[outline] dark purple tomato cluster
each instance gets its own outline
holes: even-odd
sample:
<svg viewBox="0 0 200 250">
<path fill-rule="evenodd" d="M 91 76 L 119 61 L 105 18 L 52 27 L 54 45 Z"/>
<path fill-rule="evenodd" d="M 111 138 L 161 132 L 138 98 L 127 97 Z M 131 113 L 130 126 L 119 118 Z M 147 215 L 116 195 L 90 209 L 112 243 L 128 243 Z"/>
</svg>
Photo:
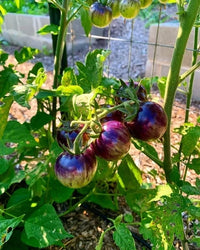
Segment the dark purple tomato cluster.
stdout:
<svg viewBox="0 0 200 250">
<path fill-rule="evenodd" d="M 90 12 L 91 20 L 94 26 L 101 28 L 108 26 L 111 22 L 112 20 L 121 16 L 127 19 L 131 19 L 136 17 L 139 13 L 140 9 L 142 9 L 146 8 L 150 6 L 153 0 L 108 0 L 106 1 L 97 1 L 92 4 L 90 8 Z M 165 0 L 159 0 L 162 1 L 167 1 Z"/>
<path fill-rule="evenodd" d="M 63 127 L 59 128 L 57 135 L 57 140 L 59 144 L 65 151 L 58 156 L 55 165 L 55 173 L 58 179 L 62 184 L 71 188 L 81 188 L 88 184 L 93 178 L 96 172 L 97 164 L 96 156 L 104 159 L 108 161 L 116 161 L 122 159 L 129 151 L 131 143 L 131 137 L 146 141 L 160 139 L 164 134 L 167 127 L 167 117 L 163 108 L 157 103 L 150 101 L 148 101 L 145 89 L 137 83 L 130 82 L 125 84 L 131 91 L 131 87 L 133 87 L 138 99 L 139 107 L 137 114 L 132 121 L 125 122 L 124 113 L 116 109 L 116 110 L 109 113 L 100 120 L 101 124 L 101 130 L 97 138 L 90 143 L 89 142 L 90 136 L 87 132 L 82 133 L 82 144 L 86 149 L 81 153 L 77 154 L 73 154 L 65 150 L 67 148 L 71 148 L 71 146 L 82 129 L 84 125 L 81 125 L 74 130 L 66 131 Z M 122 95 L 125 87 L 124 87 L 117 93 L 117 104 L 123 104 L 123 102 L 127 101 L 127 97 Z M 122 96 L 120 100 L 120 92 Z"/>
</svg>

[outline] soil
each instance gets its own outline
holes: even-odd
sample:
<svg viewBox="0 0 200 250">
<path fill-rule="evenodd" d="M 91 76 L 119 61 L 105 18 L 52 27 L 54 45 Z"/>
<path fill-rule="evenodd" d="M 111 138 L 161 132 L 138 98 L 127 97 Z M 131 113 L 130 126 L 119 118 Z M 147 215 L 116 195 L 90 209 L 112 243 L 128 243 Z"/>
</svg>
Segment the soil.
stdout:
<svg viewBox="0 0 200 250">
<path fill-rule="evenodd" d="M 126 80 L 129 78 L 143 77 L 145 74 L 145 66 L 147 58 L 148 27 L 144 26 L 148 23 L 143 19 L 137 17 L 134 21 L 118 18 L 111 23 L 110 28 L 105 28 L 105 36 L 109 36 L 107 40 L 96 40 L 95 44 L 88 44 L 74 55 L 70 54 L 68 58 L 68 64 L 73 67 L 75 61 L 84 61 L 85 56 L 90 49 L 98 48 L 111 49 L 111 54 L 106 64 L 105 74 Z M 90 250 L 94 250 L 102 232 L 112 225 L 108 218 L 115 218 L 118 214 L 128 212 L 128 208 L 124 204 L 123 200 L 120 200 L 120 211 L 114 212 L 101 208 L 96 205 L 86 203 L 62 218 L 65 227 L 68 232 L 74 235 L 74 238 L 64 241 L 64 247 L 51 247 L 48 249 L 64 249 L 75 250 L 79 249 Z M 162 177 L 162 170 L 157 165 L 152 163 L 144 154 L 132 147 L 131 152 L 134 156 L 135 161 L 143 173 L 143 178 L 147 183 L 151 183 L 153 186 L 165 183 Z M 42 62 L 47 73 L 47 81 L 44 87 L 48 88 L 52 86 L 53 78 L 53 56 L 49 55 L 39 54 L 34 60 L 17 66 L 17 70 L 25 74 L 32 68 L 34 63 L 38 61 Z M 178 95 L 175 100 L 172 118 L 172 129 L 181 125 L 184 121 L 185 107 L 185 99 L 182 95 Z M 34 100 L 31 105 L 31 111 L 23 108 L 16 104 L 12 106 L 10 116 L 17 119 L 21 122 L 29 120 L 36 112 L 36 106 Z M 150 249 L 149 243 L 143 240 L 139 234 L 137 227 L 131 227 L 135 240 L 137 249 Z M 112 237 L 112 229 L 104 238 L 103 250 L 115 250 L 119 249 L 114 243 Z M 196 119 L 200 114 L 200 103 L 193 102 L 190 111 L 190 121 L 196 123 Z M 14 51 L 21 48 L 10 44 L 2 48 L 10 54 L 9 63 L 16 63 L 13 55 Z M 176 19 L 175 12 L 175 8 L 167 7 L 162 12 L 163 19 L 167 14 L 172 20 Z M 194 183 L 197 176 L 193 171 L 190 171 L 187 178 L 190 183 Z M 151 99 L 163 103 L 156 89 L 152 93 Z M 162 156 L 162 143 L 152 143 L 158 150 L 159 155 Z M 172 133 L 172 142 L 175 146 L 179 139 L 178 134 Z M 64 211 L 66 208 L 66 204 L 57 206 L 57 211 Z M 159 174 L 155 178 L 149 173 L 153 170 L 157 170 Z M 176 249 L 182 249 L 179 242 L 175 242 Z M 137 215 L 134 215 L 137 221 Z M 113 39 L 118 37 L 118 40 Z M 191 246 L 191 249 L 196 249 Z M 130 38 L 132 41 L 130 44 Z"/>
</svg>

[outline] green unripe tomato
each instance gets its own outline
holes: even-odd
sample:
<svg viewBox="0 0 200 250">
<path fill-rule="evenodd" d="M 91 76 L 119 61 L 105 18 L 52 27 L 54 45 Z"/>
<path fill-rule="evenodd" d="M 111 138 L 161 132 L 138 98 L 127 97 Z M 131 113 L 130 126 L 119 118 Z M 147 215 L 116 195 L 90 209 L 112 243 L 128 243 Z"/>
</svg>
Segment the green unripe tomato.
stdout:
<svg viewBox="0 0 200 250">
<path fill-rule="evenodd" d="M 131 19 L 136 17 L 139 13 L 141 4 L 140 5 L 140 0 L 121 0 L 119 7 L 120 12 L 123 17 L 127 19 Z"/>
<path fill-rule="evenodd" d="M 97 27 L 102 28 L 108 26 L 112 20 L 112 11 L 110 7 L 108 6 L 106 6 L 99 2 L 95 2 L 95 3 L 91 5 L 90 9 L 90 13 L 92 24 Z"/>
<path fill-rule="evenodd" d="M 151 5 L 153 0 L 140 0 L 141 6 L 141 7 L 139 8 L 144 9 L 150 6 Z"/>
<path fill-rule="evenodd" d="M 107 4 L 112 10 L 112 18 L 114 19 L 119 17 L 120 15 L 119 7 L 120 1 L 121 0 L 108 0 L 107 3 Z"/>
<path fill-rule="evenodd" d="M 160 3 L 164 4 L 168 3 L 168 0 L 159 0 Z"/>
</svg>

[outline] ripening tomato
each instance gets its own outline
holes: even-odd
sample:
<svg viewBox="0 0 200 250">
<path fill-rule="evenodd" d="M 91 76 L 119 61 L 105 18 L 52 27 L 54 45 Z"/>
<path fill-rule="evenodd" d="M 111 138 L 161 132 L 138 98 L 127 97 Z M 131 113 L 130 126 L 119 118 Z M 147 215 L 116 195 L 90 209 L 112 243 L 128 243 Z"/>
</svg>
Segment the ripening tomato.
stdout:
<svg viewBox="0 0 200 250">
<path fill-rule="evenodd" d="M 112 10 L 112 18 L 114 19 L 119 17 L 120 15 L 119 7 L 120 1 L 121 0 L 108 0 L 107 3 L 107 4 Z"/>
<path fill-rule="evenodd" d="M 108 26 L 112 20 L 112 9 L 108 6 L 106 6 L 99 2 L 95 2 L 95 3 L 91 5 L 90 10 L 90 12 L 91 20 L 94 26 L 102 28 Z"/>
<path fill-rule="evenodd" d="M 134 138 L 140 139 L 145 141 L 158 139 L 162 137 L 164 134 L 166 130 L 167 126 L 167 116 L 162 106 L 157 103 L 149 101 L 148 102 L 144 102 L 140 104 L 140 107 L 137 115 L 134 119 L 133 121 L 129 122 L 126 123 L 127 128 L 128 128 L 131 135 Z"/>
<path fill-rule="evenodd" d="M 67 152 L 64 152 L 59 155 L 56 161 L 54 168 L 57 179 L 65 186 L 72 188 L 81 188 L 87 185 L 93 178 L 96 172 L 97 166 L 96 156 L 95 155 L 93 150 L 89 147 L 90 148 L 87 148 L 85 152 L 79 155 L 73 155 Z"/>
<path fill-rule="evenodd" d="M 159 0 L 160 3 L 164 4 L 168 3 L 168 0 Z"/>
<path fill-rule="evenodd" d="M 94 151 L 96 155 L 109 161 L 119 160 L 127 154 L 130 148 L 130 134 L 126 126 L 122 122 L 114 120 L 109 121 L 102 124 L 102 130 L 99 136 L 91 145 L 91 146 Z"/>
<path fill-rule="evenodd" d="M 151 5 L 153 0 L 140 0 L 141 6 L 141 7 L 139 8 L 144 9 L 150 6 Z"/>
<path fill-rule="evenodd" d="M 119 9 L 122 16 L 127 19 L 131 19 L 136 17 L 139 13 L 141 4 L 140 5 L 140 0 L 121 0 L 120 2 Z"/>
</svg>

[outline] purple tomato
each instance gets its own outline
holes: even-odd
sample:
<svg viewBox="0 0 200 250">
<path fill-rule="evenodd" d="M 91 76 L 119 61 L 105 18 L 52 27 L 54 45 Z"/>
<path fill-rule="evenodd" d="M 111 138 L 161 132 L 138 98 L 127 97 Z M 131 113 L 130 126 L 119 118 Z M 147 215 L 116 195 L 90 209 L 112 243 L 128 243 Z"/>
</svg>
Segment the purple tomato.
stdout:
<svg viewBox="0 0 200 250">
<path fill-rule="evenodd" d="M 128 152 L 130 148 L 130 134 L 124 123 L 115 120 L 111 120 L 102 124 L 102 130 L 98 138 L 93 142 L 91 146 L 93 149 L 96 155 L 109 161 L 118 160 L 125 156 Z"/>
<path fill-rule="evenodd" d="M 163 108 L 158 103 L 147 101 L 149 102 L 144 102 L 140 104 L 140 107 L 136 117 L 133 121 L 129 122 L 126 123 L 126 125 L 132 137 L 146 141 L 150 140 L 154 140 L 159 138 L 163 136 L 166 130 L 167 126 L 167 116 Z"/>
<path fill-rule="evenodd" d="M 79 155 L 73 155 L 67 152 L 64 152 L 60 154 L 56 161 L 54 169 L 58 180 L 65 186 L 72 188 L 80 188 L 87 185 L 93 178 L 95 174 L 97 167 L 97 163 L 95 155 L 92 149 L 89 147 L 85 152 Z"/>
</svg>

